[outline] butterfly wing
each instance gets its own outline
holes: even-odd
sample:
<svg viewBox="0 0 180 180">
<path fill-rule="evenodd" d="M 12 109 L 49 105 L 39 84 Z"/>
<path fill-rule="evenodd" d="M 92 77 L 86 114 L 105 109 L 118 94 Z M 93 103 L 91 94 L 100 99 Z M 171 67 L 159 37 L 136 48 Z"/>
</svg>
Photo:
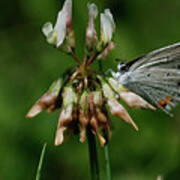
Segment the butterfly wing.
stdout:
<svg viewBox="0 0 180 180">
<path fill-rule="evenodd" d="M 132 91 L 139 95 L 154 106 L 164 110 L 168 115 L 172 107 L 176 106 L 180 99 L 180 43 L 178 43 L 173 45 L 163 48 L 154 51 L 142 57 L 138 58 L 133 61 L 129 62 L 124 69 L 122 73 L 120 68 L 120 75 L 118 78 L 119 83 L 120 83 Z"/>
</svg>

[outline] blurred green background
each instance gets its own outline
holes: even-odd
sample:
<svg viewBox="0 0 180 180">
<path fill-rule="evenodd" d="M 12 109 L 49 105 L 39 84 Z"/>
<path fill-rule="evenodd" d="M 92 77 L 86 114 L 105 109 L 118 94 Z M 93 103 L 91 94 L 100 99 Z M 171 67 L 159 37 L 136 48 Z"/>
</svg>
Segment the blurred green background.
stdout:
<svg viewBox="0 0 180 180">
<path fill-rule="evenodd" d="M 36 99 L 44 93 L 53 80 L 62 75 L 63 71 L 74 64 L 71 58 L 57 51 L 47 44 L 41 32 L 42 25 L 47 21 L 55 21 L 58 10 L 62 7 L 63 0 L 17 0 L 11 1 L 1 0 L 0 13 L 0 180 L 30 180 L 35 179 L 36 170 L 42 146 L 45 141 L 48 144 L 42 174 L 42 179 L 49 180 L 79 180 L 90 179 L 89 167 L 88 150 L 87 143 L 81 144 L 78 141 L 78 137 L 72 136 L 68 142 L 58 147 L 54 147 L 54 139 L 59 111 L 49 115 L 45 112 L 33 119 L 26 119 L 25 115 Z M 158 175 L 162 175 L 165 180 L 176 180 L 180 178 L 180 105 L 173 112 L 175 117 L 171 118 L 159 111 L 153 112 L 142 110 L 132 110 L 128 109 L 134 120 L 139 125 L 140 131 L 136 133 L 132 128 L 116 118 L 112 118 L 114 129 L 112 139 L 110 143 L 110 154 L 113 180 L 154 180 Z M 116 47 L 104 63 L 105 70 L 110 67 L 115 69 L 116 65 L 112 59 L 118 58 L 130 60 L 146 53 L 154 49 L 180 41 L 180 0 L 138 0 L 134 1 L 130 0 L 88 0 L 73 0 L 73 27 L 75 28 L 79 56 L 83 57 L 83 50 L 84 36 L 88 18 L 86 6 L 88 2 L 95 2 L 101 11 L 105 8 L 111 8 L 117 25 L 115 37 Z M 105 166 L 103 150 L 98 144 L 99 157 L 101 174 L 102 179 L 105 179 Z"/>
</svg>

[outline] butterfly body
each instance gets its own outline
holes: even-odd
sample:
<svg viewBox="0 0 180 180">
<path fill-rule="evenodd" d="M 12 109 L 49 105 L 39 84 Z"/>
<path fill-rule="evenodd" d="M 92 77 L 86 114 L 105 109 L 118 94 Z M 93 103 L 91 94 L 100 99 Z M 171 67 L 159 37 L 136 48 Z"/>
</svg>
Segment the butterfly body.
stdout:
<svg viewBox="0 0 180 180">
<path fill-rule="evenodd" d="M 127 63 L 122 63 L 118 65 L 118 73 L 112 73 L 113 77 L 117 80 L 119 84 L 121 84 L 131 91 L 135 93 L 157 108 L 161 109 L 170 115 L 170 110 L 177 105 L 180 100 L 180 43 L 178 43 L 173 45 L 153 51 L 144 56 L 141 57 Z"/>
</svg>

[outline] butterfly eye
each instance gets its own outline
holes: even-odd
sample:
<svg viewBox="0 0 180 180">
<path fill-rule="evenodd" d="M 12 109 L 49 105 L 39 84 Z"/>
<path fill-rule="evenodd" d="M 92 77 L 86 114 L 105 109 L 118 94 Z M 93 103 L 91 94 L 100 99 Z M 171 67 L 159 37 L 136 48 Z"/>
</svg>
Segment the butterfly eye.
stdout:
<svg viewBox="0 0 180 180">
<path fill-rule="evenodd" d="M 126 70 L 126 63 L 124 62 L 122 62 L 118 64 L 117 69 L 120 71 Z"/>
</svg>

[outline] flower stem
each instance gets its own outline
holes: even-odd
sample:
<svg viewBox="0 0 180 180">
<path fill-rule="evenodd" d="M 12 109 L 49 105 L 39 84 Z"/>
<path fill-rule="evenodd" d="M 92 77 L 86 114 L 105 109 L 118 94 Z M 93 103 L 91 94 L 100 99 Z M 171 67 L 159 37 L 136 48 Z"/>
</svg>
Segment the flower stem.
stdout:
<svg viewBox="0 0 180 180">
<path fill-rule="evenodd" d="M 98 159 L 97 155 L 96 142 L 95 138 L 91 131 L 90 127 L 88 127 L 87 130 L 87 136 L 88 140 L 89 152 L 90 165 L 91 173 L 91 179 L 94 180 L 100 180 L 99 171 Z"/>
<path fill-rule="evenodd" d="M 111 170 L 110 165 L 109 152 L 108 145 L 107 143 L 104 147 L 105 158 L 106 166 L 106 172 L 107 180 L 111 180 Z"/>
<path fill-rule="evenodd" d="M 104 146 L 105 162 L 106 166 L 106 172 L 107 180 L 111 180 L 111 174 L 110 161 L 109 154 L 108 141 L 108 137 L 106 133 L 104 133 L 104 135 L 106 139 L 106 144 Z"/>
<path fill-rule="evenodd" d="M 96 53 L 94 54 L 90 57 L 88 61 L 87 66 L 89 66 L 95 61 L 93 60 L 97 60 L 96 59 L 99 54 L 100 53 Z"/>
<path fill-rule="evenodd" d="M 83 65 L 82 64 L 78 57 L 77 58 L 77 54 L 74 52 L 73 51 L 72 56 L 79 66 Z"/>
<path fill-rule="evenodd" d="M 45 154 L 47 143 L 44 143 L 41 154 L 38 166 L 36 174 L 36 180 L 40 180 L 41 172 L 42 167 Z"/>
</svg>

